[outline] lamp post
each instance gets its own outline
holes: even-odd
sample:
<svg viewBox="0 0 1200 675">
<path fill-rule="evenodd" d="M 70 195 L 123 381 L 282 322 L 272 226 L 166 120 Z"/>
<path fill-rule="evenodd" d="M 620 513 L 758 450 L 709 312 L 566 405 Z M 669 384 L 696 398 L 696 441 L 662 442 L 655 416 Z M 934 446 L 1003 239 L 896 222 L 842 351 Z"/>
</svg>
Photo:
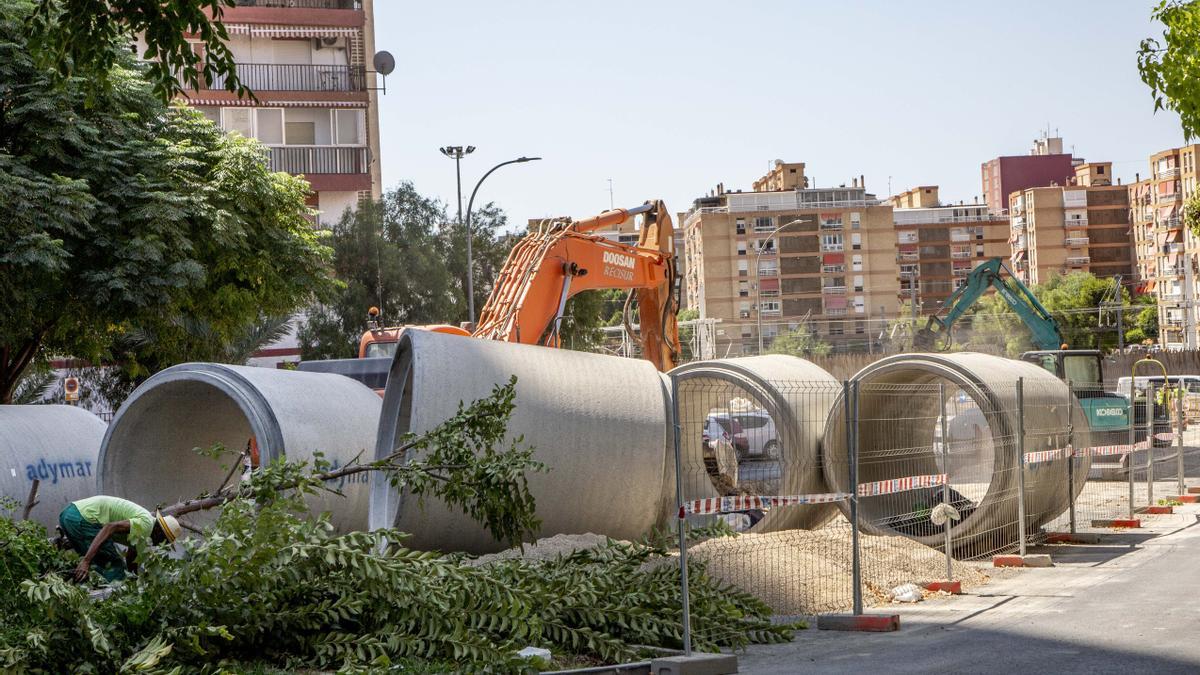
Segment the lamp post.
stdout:
<svg viewBox="0 0 1200 675">
<path fill-rule="evenodd" d="M 541 160 L 541 157 L 522 157 L 500 163 L 488 170 L 479 180 L 472 191 L 468 203 L 466 217 L 466 254 L 467 276 L 467 290 L 469 322 L 474 323 L 475 317 L 473 290 L 472 226 L 472 208 L 475 197 L 481 185 L 494 172 L 505 165 Z"/>
<path fill-rule="evenodd" d="M 461 192 L 461 174 L 460 163 L 462 158 L 467 155 L 472 153 L 476 148 L 473 146 L 445 146 L 438 149 L 440 152 L 447 157 L 455 160 L 456 170 L 457 208 L 457 226 L 463 226 L 463 218 Z M 468 269 L 469 271 L 470 251 L 470 237 L 468 232 L 467 241 L 467 249 Z M 468 275 L 468 286 L 470 283 L 470 278 Z M 468 292 L 468 298 L 470 302 L 470 292 Z"/>
<path fill-rule="evenodd" d="M 762 355 L 764 348 L 764 344 L 762 327 L 761 284 L 759 272 L 759 263 L 761 258 L 762 248 L 758 247 L 755 253 L 755 263 L 754 267 L 756 282 L 755 281 L 756 298 L 755 305 L 756 311 L 758 350 L 758 355 Z M 778 226 L 768 235 L 767 239 L 771 240 L 775 239 L 779 232 L 784 228 L 801 221 L 797 220 L 793 220 Z"/>
</svg>

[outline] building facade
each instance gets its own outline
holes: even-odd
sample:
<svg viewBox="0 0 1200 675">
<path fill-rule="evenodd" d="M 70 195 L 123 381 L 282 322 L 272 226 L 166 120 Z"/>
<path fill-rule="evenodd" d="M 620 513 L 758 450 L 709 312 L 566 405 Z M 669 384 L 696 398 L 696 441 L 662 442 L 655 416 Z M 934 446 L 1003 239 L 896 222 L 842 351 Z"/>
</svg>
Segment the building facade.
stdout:
<svg viewBox="0 0 1200 675">
<path fill-rule="evenodd" d="M 228 46 L 236 59 L 238 76 L 259 100 L 237 98 L 236 94 L 225 90 L 222 78 L 201 90 L 187 92 L 185 101 L 225 130 L 256 138 L 268 147 L 271 169 L 304 176 L 312 186 L 309 204 L 318 210 L 320 222 L 333 223 L 362 199 L 381 196 L 377 94 L 371 63 L 375 50 L 372 0 L 236 0 L 236 6 L 224 9 L 223 22 L 230 37 Z"/>
<path fill-rule="evenodd" d="M 999 212 L 1008 208 L 1010 195 L 1014 192 L 1023 191 L 1029 188 L 1067 184 L 1074 175 L 1074 159 L 1071 154 L 1063 153 L 1062 139 L 1057 137 L 1044 137 L 1036 140 L 1029 155 L 1000 156 L 981 164 L 982 189 L 985 202 L 994 211 Z"/>
<path fill-rule="evenodd" d="M 986 204 L 944 205 L 938 200 L 938 186 L 921 186 L 892 198 L 894 223 L 897 239 L 896 265 L 900 301 L 924 314 L 936 312 L 950 295 L 965 282 L 968 275 L 980 262 L 994 257 L 1009 258 L 1010 223 L 1006 216 L 992 213 Z"/>
<path fill-rule="evenodd" d="M 1136 267 L 1133 240 L 1130 231 L 1129 190 L 1124 186 L 1111 184 L 1111 162 L 1080 163 L 1068 185 L 1028 188 L 1009 195 L 1009 209 L 1012 231 L 1011 269 L 1026 284 L 1045 283 L 1051 276 L 1067 274 L 1073 271 L 1086 271 L 1104 279 L 1120 275 L 1123 280 L 1133 281 Z"/>
<path fill-rule="evenodd" d="M 872 337 L 870 319 L 894 315 L 897 309 L 896 239 L 891 204 L 868 193 L 858 178 L 848 187 L 807 189 L 803 164 L 777 161 L 772 171 L 754 183 L 761 190 L 728 192 L 721 185 L 713 194 L 696 200 L 690 210 L 680 218 L 684 236 L 686 305 L 698 310 L 701 318 L 718 319 L 716 331 L 717 355 L 757 354 L 760 334 L 765 348 L 778 335 L 804 326 L 839 351 L 870 349 Z"/>
<path fill-rule="evenodd" d="M 1185 227 L 1182 218 L 1183 205 L 1196 190 L 1197 178 L 1196 160 L 1200 145 L 1189 145 L 1158 152 L 1150 156 L 1150 178 L 1129 185 L 1130 216 L 1133 222 L 1142 291 L 1154 294 L 1158 310 L 1160 344 L 1173 349 L 1191 349 L 1200 346 L 1196 307 L 1198 266 L 1197 253 L 1200 249 L 1200 240 Z"/>
</svg>

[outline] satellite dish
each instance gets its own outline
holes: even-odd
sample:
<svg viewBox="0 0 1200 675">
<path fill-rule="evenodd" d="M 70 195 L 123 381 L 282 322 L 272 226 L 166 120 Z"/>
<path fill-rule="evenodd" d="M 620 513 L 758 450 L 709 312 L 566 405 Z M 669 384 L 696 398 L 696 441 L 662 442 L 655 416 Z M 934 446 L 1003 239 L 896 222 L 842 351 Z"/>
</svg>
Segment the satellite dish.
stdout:
<svg viewBox="0 0 1200 675">
<path fill-rule="evenodd" d="M 379 51 L 374 55 L 373 64 L 375 71 L 385 76 L 393 72 L 395 65 L 395 59 L 388 51 Z"/>
</svg>

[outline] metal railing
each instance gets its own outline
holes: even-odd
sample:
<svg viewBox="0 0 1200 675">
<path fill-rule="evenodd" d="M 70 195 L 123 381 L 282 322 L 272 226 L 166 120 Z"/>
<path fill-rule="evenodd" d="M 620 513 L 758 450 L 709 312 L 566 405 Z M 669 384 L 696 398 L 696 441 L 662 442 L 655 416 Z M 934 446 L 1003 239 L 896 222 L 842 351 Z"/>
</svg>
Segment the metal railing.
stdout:
<svg viewBox="0 0 1200 675">
<path fill-rule="evenodd" d="M 1160 179 L 1173 178 L 1179 176 L 1181 170 L 1177 167 L 1171 168 L 1159 172 L 1157 178 Z"/>
<path fill-rule="evenodd" d="M 844 251 L 844 244 L 821 244 L 821 252 L 840 252 Z"/>
<path fill-rule="evenodd" d="M 1064 222 L 1064 227 L 1087 227 L 1089 222 L 1087 218 L 1073 218 L 1071 219 L 1066 219 Z"/>
<path fill-rule="evenodd" d="M 333 9 L 362 10 L 362 0 L 235 0 L 234 4 L 239 7 L 295 8 L 300 9 Z"/>
<path fill-rule="evenodd" d="M 1088 265 L 1090 262 L 1090 256 L 1074 256 L 1066 258 L 1066 264 L 1069 266 L 1077 266 Z"/>
<path fill-rule="evenodd" d="M 969 259 L 973 255 L 971 251 L 951 251 L 951 258 L 956 259 Z"/>
<path fill-rule="evenodd" d="M 1074 247 L 1087 246 L 1090 241 L 1089 237 L 1067 237 L 1065 241 L 1067 246 Z"/>
<path fill-rule="evenodd" d="M 955 276 L 968 276 L 971 272 L 973 268 L 965 267 L 957 267 L 952 269 L 952 274 Z"/>
<path fill-rule="evenodd" d="M 822 286 L 822 292 L 828 294 L 845 294 L 846 290 L 846 286 Z"/>
<path fill-rule="evenodd" d="M 238 77 L 243 84 L 254 91 L 366 91 L 366 75 L 363 66 L 295 64 L 239 63 L 236 67 Z M 224 89 L 226 81 L 225 75 L 218 75 L 214 79 L 210 89 Z"/>
<path fill-rule="evenodd" d="M 296 146 L 268 146 L 271 170 L 297 174 L 364 174 L 368 172 L 369 162 L 369 148 L 354 146 Z"/>
</svg>

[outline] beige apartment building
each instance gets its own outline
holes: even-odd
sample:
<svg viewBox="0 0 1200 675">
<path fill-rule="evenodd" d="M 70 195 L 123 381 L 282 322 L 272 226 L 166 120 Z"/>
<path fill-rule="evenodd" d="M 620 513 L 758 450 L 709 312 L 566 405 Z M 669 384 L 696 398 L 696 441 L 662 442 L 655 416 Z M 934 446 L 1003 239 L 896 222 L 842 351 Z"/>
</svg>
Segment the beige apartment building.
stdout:
<svg viewBox="0 0 1200 675">
<path fill-rule="evenodd" d="M 712 194 L 695 200 L 691 209 L 679 217 L 684 237 L 686 306 L 698 309 L 701 318 L 717 319 L 715 338 L 718 357 L 758 353 L 760 323 L 764 347 L 776 336 L 805 325 L 840 352 L 871 348 L 871 321 L 894 316 L 897 310 L 896 236 L 890 203 L 867 192 L 861 179 L 852 179 L 850 186 L 810 188 L 804 174 L 805 164 L 777 161 L 769 173 L 754 182 L 754 192 L 728 191 L 720 184 Z"/>
<path fill-rule="evenodd" d="M 986 203 L 945 205 L 940 202 L 937 185 L 917 187 L 893 197 L 891 201 L 894 208 L 892 213 L 897 239 L 896 261 L 900 300 L 912 307 L 914 300 L 919 312 L 925 314 L 936 312 L 947 298 L 966 281 L 968 274 L 981 262 L 993 257 L 1010 258 L 1008 216 L 992 212 Z"/>
<path fill-rule="evenodd" d="M 1134 272 L 1133 240 L 1130 234 L 1129 192 L 1127 186 L 1112 185 L 1111 162 L 1091 162 L 1078 165 L 1070 185 L 1028 188 L 1009 195 L 1009 209 L 1012 231 L 1011 269 L 1025 284 L 1045 283 L 1051 276 L 1086 270 L 1099 277 L 1122 276 L 1122 280 L 1132 280 Z"/>
<path fill-rule="evenodd" d="M 1196 191 L 1197 175 L 1196 159 L 1200 144 L 1159 151 L 1150 156 L 1150 178 L 1136 182 L 1127 188 L 1142 291 L 1154 294 L 1158 304 L 1160 344 L 1172 349 L 1195 348 L 1200 345 L 1195 304 L 1197 293 L 1197 253 L 1200 249 L 1200 242 L 1184 225 L 1181 218 L 1184 203 Z"/>
</svg>

